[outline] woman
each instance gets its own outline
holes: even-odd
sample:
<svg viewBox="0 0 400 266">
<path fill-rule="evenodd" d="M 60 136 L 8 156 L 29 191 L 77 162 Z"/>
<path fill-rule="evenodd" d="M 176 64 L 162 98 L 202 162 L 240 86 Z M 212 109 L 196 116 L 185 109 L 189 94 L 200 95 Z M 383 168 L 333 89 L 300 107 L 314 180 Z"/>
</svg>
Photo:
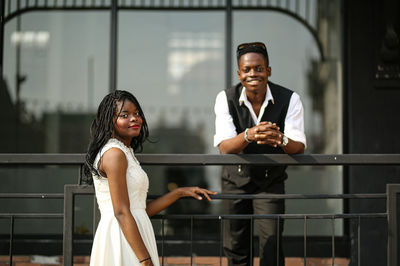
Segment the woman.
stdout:
<svg viewBox="0 0 400 266">
<path fill-rule="evenodd" d="M 108 265 L 116 266 L 121 265 L 159 265 L 159 261 L 154 233 L 149 217 L 153 216 L 166 208 L 181 197 L 193 197 L 201 201 L 203 195 L 210 202 L 209 194 L 213 195 L 217 193 L 197 187 L 184 187 L 176 189 L 155 200 L 146 204 L 146 200 L 149 183 L 147 176 L 134 156 L 134 151 L 141 151 L 143 142 L 147 139 L 149 132 L 145 117 L 137 99 L 130 93 L 126 91 L 116 91 L 107 95 L 100 103 L 96 117 L 91 126 L 91 140 L 86 157 L 85 168 L 85 173 L 90 182 L 94 183 L 97 201 L 101 212 L 101 219 L 98 226 L 93 243 L 90 264 L 95 266 Z"/>
</svg>

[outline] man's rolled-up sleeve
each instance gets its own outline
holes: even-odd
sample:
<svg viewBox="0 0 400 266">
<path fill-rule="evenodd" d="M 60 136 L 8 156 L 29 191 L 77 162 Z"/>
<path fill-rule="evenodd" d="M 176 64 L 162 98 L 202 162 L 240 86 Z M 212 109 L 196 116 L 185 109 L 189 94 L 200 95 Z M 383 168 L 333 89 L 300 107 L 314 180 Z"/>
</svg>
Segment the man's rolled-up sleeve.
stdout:
<svg viewBox="0 0 400 266">
<path fill-rule="evenodd" d="M 302 103 L 300 97 L 297 93 L 293 93 L 291 97 L 286 117 L 285 122 L 284 134 L 289 138 L 295 141 L 301 142 L 307 147 L 306 141 L 306 137 L 304 131 L 304 111 Z"/>
<path fill-rule="evenodd" d="M 216 115 L 215 124 L 214 146 L 216 147 L 223 141 L 235 137 L 237 134 L 236 129 L 234 125 L 232 117 L 229 112 L 229 108 L 225 91 L 221 91 L 216 98 L 214 110 Z"/>
</svg>

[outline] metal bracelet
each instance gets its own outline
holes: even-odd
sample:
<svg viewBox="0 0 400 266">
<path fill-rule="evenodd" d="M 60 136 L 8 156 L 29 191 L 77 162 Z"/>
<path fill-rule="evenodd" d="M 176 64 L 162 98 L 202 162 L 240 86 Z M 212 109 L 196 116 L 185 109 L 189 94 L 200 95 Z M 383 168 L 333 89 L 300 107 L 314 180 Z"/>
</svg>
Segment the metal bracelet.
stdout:
<svg viewBox="0 0 400 266">
<path fill-rule="evenodd" d="M 247 143 L 250 143 L 253 142 L 248 139 L 248 132 L 249 128 L 246 128 L 244 132 L 244 138 Z"/>
</svg>

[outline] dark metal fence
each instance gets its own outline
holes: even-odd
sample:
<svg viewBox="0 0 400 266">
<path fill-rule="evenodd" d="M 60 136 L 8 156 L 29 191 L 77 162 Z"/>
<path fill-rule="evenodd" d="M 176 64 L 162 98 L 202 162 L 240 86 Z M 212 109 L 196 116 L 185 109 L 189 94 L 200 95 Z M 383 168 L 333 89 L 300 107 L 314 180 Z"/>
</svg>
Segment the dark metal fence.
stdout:
<svg viewBox="0 0 400 266">
<path fill-rule="evenodd" d="M 197 219 L 211 219 L 219 221 L 221 235 L 224 220 L 231 219 L 250 219 L 253 225 L 254 219 L 276 219 L 279 225 L 279 219 L 303 219 L 303 249 L 304 266 L 307 262 L 307 219 L 323 219 L 332 221 L 331 254 L 333 266 L 335 262 L 335 243 L 334 220 L 339 219 L 352 219 L 357 221 L 358 243 L 360 243 L 360 219 L 387 219 L 388 226 L 387 247 L 387 265 L 397 265 L 398 230 L 397 211 L 397 198 L 400 193 L 400 184 L 388 184 L 386 193 L 380 194 L 318 194 L 312 195 L 296 194 L 274 195 L 236 195 L 224 194 L 213 196 L 214 199 L 223 200 L 231 200 L 239 198 L 257 199 L 262 198 L 289 199 L 386 199 L 387 203 L 386 213 L 353 213 L 331 214 L 277 214 L 255 215 L 215 215 L 210 214 L 200 215 L 158 215 L 152 219 L 161 219 L 162 227 L 162 234 L 160 255 L 164 263 L 164 221 L 170 219 L 189 219 L 191 224 L 190 237 L 190 248 L 192 252 L 193 245 L 193 221 Z M 72 265 L 73 256 L 74 200 L 76 195 L 94 194 L 93 187 L 81 185 L 81 170 L 85 155 L 76 154 L 0 154 L 0 166 L 59 165 L 75 165 L 79 167 L 77 185 L 65 185 L 63 194 L 17 193 L 0 193 L 0 198 L 25 198 L 64 199 L 64 213 L 0 213 L 0 219 L 10 219 L 9 257 L 11 266 L 13 258 L 14 219 L 29 219 L 34 218 L 63 219 L 64 223 L 63 230 L 63 265 Z M 344 166 L 355 165 L 400 165 L 400 154 L 374 154 L 362 155 L 358 154 L 344 155 L 211 155 L 196 155 L 192 154 L 176 155 L 167 154 L 161 155 L 149 155 L 136 155 L 142 165 L 235 165 L 239 164 L 256 165 L 340 165 Z M 99 218 L 98 209 L 94 207 L 94 227 L 97 223 Z M 220 262 L 222 262 L 222 239 L 219 243 Z M 358 265 L 361 265 L 360 257 L 361 249 L 358 244 Z M 191 264 L 193 259 L 191 251 Z"/>
</svg>

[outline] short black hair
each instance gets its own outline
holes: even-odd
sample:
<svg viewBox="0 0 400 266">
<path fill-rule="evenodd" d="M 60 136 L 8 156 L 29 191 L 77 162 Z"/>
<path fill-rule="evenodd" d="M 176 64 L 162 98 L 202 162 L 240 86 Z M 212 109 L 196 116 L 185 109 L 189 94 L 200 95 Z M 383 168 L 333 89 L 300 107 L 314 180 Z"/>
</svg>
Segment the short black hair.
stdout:
<svg viewBox="0 0 400 266">
<path fill-rule="evenodd" d="M 236 50 L 237 60 L 238 65 L 239 65 L 239 61 L 242 55 L 249 53 L 258 53 L 263 55 L 267 62 L 267 67 L 269 64 L 269 60 L 267 48 L 263 42 L 254 42 L 250 43 L 243 43 L 238 45 Z"/>
</svg>

